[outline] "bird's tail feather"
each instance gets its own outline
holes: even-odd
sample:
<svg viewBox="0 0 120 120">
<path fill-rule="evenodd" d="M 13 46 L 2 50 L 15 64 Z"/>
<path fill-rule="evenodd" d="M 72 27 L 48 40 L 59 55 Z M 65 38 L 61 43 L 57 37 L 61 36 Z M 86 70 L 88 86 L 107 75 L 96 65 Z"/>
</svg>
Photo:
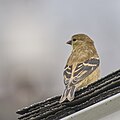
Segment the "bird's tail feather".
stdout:
<svg viewBox="0 0 120 120">
<path fill-rule="evenodd" d="M 70 101 L 72 101 L 74 99 L 74 95 L 76 90 L 76 87 L 74 86 L 69 87 L 71 88 L 66 88 L 63 93 L 60 99 L 59 103 L 61 103 L 66 100 L 66 98 Z"/>
<path fill-rule="evenodd" d="M 61 103 L 66 100 L 67 96 L 69 92 L 69 89 L 66 88 L 63 93 L 60 99 L 59 103 Z"/>
<path fill-rule="evenodd" d="M 68 94 L 67 97 L 68 100 L 71 101 L 74 99 L 75 91 L 76 91 L 76 87 L 74 86 L 73 85 L 70 89 Z"/>
</svg>

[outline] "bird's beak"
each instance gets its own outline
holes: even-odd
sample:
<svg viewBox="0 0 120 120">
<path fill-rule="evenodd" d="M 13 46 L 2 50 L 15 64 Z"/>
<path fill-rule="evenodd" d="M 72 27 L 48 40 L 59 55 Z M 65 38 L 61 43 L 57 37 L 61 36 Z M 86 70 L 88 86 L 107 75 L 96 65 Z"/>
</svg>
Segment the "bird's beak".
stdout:
<svg viewBox="0 0 120 120">
<path fill-rule="evenodd" d="M 69 40 L 69 41 L 65 43 L 68 44 L 72 45 L 72 40 Z"/>
</svg>

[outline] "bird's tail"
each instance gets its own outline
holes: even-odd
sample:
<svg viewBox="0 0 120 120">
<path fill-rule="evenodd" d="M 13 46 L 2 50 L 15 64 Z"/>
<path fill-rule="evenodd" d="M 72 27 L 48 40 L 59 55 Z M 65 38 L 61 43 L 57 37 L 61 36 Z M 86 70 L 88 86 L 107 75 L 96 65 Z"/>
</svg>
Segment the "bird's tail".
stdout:
<svg viewBox="0 0 120 120">
<path fill-rule="evenodd" d="M 68 87 L 65 89 L 60 99 L 59 103 L 61 103 L 67 99 L 70 101 L 72 101 L 74 98 L 75 93 L 76 89 L 76 87 L 75 86 L 71 86 L 71 87 L 68 88 Z"/>
</svg>

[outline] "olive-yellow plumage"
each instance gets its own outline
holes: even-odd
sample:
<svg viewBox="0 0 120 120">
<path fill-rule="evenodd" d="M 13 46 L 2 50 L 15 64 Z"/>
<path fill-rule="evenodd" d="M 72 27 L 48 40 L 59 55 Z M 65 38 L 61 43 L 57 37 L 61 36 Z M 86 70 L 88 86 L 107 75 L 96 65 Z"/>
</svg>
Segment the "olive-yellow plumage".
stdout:
<svg viewBox="0 0 120 120">
<path fill-rule="evenodd" d="M 95 48 L 93 40 L 91 38 L 84 34 L 77 34 L 73 36 L 72 35 L 72 40 L 71 40 L 66 43 L 72 45 L 72 50 L 71 54 L 68 59 L 65 68 L 63 75 L 64 75 L 64 79 L 65 87 L 66 87 L 61 97 L 60 102 L 60 103 L 66 100 L 67 98 L 70 102 L 71 101 L 74 99 L 75 90 L 76 91 L 92 83 L 98 79 L 100 75 L 99 64 L 99 57 Z"/>
</svg>

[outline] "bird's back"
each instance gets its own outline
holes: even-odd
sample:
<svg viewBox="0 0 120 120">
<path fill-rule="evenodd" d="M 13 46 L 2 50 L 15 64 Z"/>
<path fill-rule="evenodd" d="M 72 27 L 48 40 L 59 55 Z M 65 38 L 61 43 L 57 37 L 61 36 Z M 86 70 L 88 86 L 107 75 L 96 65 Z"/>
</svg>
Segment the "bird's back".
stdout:
<svg viewBox="0 0 120 120">
<path fill-rule="evenodd" d="M 82 63 L 89 59 L 93 57 L 98 57 L 97 51 L 96 50 L 94 46 L 94 44 L 88 45 L 82 44 L 84 45 L 79 46 L 72 50 L 72 52 L 68 59 L 67 64 L 69 66 L 73 65 L 73 62 L 75 64 Z"/>
</svg>

